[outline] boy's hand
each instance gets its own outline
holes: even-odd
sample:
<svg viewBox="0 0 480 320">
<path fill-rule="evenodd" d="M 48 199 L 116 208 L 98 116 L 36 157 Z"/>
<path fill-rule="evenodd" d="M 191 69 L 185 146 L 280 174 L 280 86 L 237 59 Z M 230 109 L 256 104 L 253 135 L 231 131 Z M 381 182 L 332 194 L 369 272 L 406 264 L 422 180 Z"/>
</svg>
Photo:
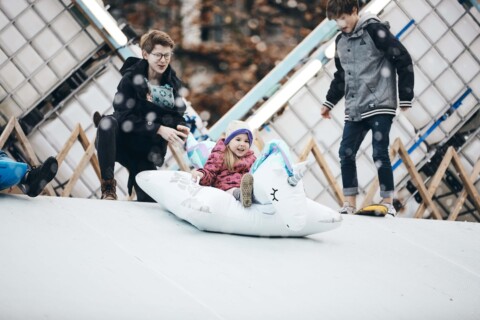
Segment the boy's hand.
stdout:
<svg viewBox="0 0 480 320">
<path fill-rule="evenodd" d="M 324 106 L 322 106 L 321 111 L 321 116 L 326 119 L 331 119 L 330 110 L 328 107 Z"/>
<path fill-rule="evenodd" d="M 202 179 L 204 175 L 203 173 L 196 170 L 193 170 L 191 173 L 192 177 L 192 181 L 196 182 L 201 180 Z"/>
<path fill-rule="evenodd" d="M 400 108 L 402 112 L 408 111 L 410 108 L 408 107 L 404 107 Z"/>
</svg>

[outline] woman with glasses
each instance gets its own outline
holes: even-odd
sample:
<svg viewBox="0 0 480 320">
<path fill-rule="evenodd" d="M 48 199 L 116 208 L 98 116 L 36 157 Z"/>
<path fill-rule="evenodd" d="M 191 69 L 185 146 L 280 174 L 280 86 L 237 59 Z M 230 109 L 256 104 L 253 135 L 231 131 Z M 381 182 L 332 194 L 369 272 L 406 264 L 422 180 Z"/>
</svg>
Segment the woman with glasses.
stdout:
<svg viewBox="0 0 480 320">
<path fill-rule="evenodd" d="M 145 202 L 154 201 L 135 183 L 135 176 L 140 172 L 147 170 L 155 170 L 163 164 L 168 143 L 183 143 L 189 132 L 183 117 L 186 107 L 182 98 L 179 93 L 182 83 L 170 65 L 171 58 L 173 53 L 174 43 L 170 36 L 163 31 L 153 30 L 142 36 L 140 43 L 143 59 L 129 57 L 125 62 L 120 71 L 122 75 L 113 103 L 114 114 L 102 117 L 98 113 L 94 117 L 94 121 L 98 127 L 96 143 L 102 178 L 101 187 L 102 199 L 116 200 L 116 181 L 114 177 L 114 166 L 117 161 L 129 170 L 128 191 L 130 195 L 134 186 L 137 196 L 137 200 Z"/>
</svg>

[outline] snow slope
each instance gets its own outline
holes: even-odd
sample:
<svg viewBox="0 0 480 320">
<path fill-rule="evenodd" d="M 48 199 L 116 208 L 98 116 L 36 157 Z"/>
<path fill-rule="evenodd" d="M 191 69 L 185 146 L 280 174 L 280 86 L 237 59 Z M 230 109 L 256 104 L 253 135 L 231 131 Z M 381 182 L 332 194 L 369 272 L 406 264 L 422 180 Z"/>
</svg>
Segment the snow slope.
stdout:
<svg viewBox="0 0 480 320">
<path fill-rule="evenodd" d="M 48 197 L 29 198 L 21 195 L 0 194 L 0 319 L 348 319 L 480 319 L 480 224 L 408 219 L 347 216 L 339 229 L 305 238 L 259 238 L 201 232 L 167 212 L 162 211 L 157 204 Z"/>
</svg>

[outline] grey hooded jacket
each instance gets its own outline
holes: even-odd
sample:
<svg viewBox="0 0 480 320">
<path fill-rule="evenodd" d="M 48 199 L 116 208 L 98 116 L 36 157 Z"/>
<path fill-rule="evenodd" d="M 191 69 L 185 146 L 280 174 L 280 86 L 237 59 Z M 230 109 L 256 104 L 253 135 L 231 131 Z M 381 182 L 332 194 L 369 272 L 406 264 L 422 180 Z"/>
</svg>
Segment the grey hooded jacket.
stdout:
<svg viewBox="0 0 480 320">
<path fill-rule="evenodd" d="M 360 121 L 365 118 L 380 114 L 389 114 L 394 116 L 397 105 L 397 86 L 398 88 L 399 104 L 401 108 L 410 107 L 413 97 L 414 77 L 412 60 L 406 48 L 390 32 L 387 24 L 380 21 L 375 15 L 368 14 L 360 16 L 354 31 L 349 34 L 341 33 L 336 39 L 336 46 L 335 63 L 337 70 L 331 83 L 324 105 L 331 110 L 344 95 L 345 97 L 345 119 L 349 121 Z M 398 73 L 398 84 L 396 77 Z"/>
</svg>

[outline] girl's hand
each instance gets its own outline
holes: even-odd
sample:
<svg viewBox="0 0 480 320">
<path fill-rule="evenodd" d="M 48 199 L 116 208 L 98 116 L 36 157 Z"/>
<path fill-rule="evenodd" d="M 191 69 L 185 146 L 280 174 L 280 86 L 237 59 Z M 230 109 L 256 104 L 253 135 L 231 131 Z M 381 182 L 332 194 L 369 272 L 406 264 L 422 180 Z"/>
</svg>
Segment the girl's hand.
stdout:
<svg viewBox="0 0 480 320">
<path fill-rule="evenodd" d="M 202 179 L 204 175 L 203 173 L 196 170 L 193 170 L 191 173 L 192 177 L 192 181 L 196 182 L 201 180 Z"/>
</svg>

